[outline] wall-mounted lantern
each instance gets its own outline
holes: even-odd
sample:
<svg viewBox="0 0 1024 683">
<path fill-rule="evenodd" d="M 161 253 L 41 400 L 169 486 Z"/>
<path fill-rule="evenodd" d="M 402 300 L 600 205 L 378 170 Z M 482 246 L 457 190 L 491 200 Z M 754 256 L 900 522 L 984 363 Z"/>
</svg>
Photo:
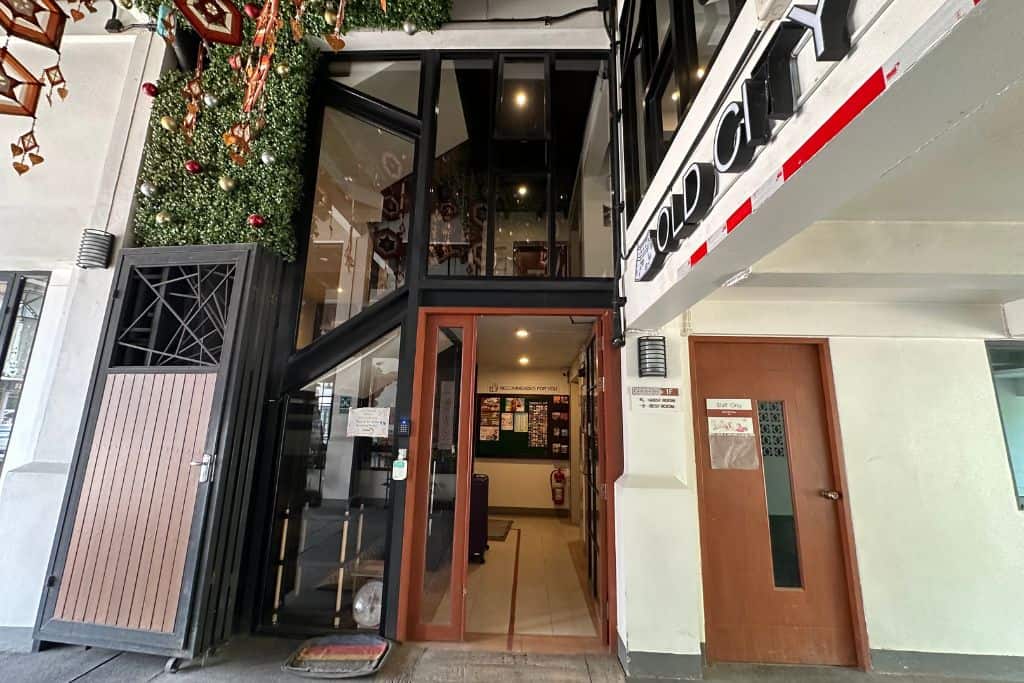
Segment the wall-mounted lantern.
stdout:
<svg viewBox="0 0 1024 683">
<path fill-rule="evenodd" d="M 77 266 L 84 269 L 104 269 L 109 267 L 113 247 L 114 237 L 111 233 L 102 230 L 86 228 L 83 232 L 76 261 Z"/>
<path fill-rule="evenodd" d="M 639 377 L 667 377 L 667 365 L 666 340 L 664 336 L 647 336 L 638 338 Z"/>
</svg>

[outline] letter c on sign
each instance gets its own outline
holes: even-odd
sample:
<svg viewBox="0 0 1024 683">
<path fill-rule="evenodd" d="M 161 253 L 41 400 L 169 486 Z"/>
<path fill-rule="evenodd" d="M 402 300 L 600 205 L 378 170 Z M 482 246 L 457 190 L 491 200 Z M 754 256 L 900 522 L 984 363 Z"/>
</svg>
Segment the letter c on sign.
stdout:
<svg viewBox="0 0 1024 683">
<path fill-rule="evenodd" d="M 714 158 L 715 168 L 722 173 L 732 173 L 746 171 L 753 161 L 754 153 L 754 146 L 750 144 L 746 138 L 742 104 L 734 101 L 728 104 L 720 115 L 714 139 Z"/>
</svg>

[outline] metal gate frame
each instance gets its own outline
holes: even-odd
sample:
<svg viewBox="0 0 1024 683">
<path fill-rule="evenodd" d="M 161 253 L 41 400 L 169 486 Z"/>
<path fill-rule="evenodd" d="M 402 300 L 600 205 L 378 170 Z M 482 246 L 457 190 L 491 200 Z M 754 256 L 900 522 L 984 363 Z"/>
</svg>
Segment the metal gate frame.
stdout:
<svg viewBox="0 0 1024 683">
<path fill-rule="evenodd" d="M 36 643 L 53 642 L 95 646 L 180 658 L 193 658 L 227 640 L 233 629 L 244 533 L 263 411 L 282 272 L 281 260 L 255 244 L 124 249 L 120 254 L 65 493 L 34 634 Z M 60 585 L 68 553 L 107 375 L 127 370 L 111 366 L 118 328 L 125 308 L 125 291 L 133 268 L 213 265 L 234 265 L 235 272 L 212 406 L 204 452 L 218 454 L 210 485 L 198 491 L 173 632 L 167 633 L 53 619 Z M 136 367 L 128 372 L 160 372 L 162 368 Z"/>
</svg>

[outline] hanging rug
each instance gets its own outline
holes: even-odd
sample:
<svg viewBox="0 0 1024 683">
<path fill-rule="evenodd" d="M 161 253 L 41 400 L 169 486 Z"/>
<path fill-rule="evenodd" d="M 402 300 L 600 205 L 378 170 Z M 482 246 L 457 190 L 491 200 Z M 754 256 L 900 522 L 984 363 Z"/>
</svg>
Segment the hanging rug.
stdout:
<svg viewBox="0 0 1024 683">
<path fill-rule="evenodd" d="M 392 647 L 391 642 L 379 636 L 370 634 L 339 634 L 310 639 L 302 643 L 282 666 L 283 670 L 296 675 L 309 678 L 332 679 L 354 678 L 373 675 L 381 668 Z"/>
</svg>

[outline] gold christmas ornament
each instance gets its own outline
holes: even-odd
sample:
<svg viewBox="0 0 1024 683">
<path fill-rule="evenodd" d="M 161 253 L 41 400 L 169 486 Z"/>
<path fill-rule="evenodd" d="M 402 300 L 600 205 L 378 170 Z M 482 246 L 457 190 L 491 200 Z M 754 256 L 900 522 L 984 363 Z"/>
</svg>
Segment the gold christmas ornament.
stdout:
<svg viewBox="0 0 1024 683">
<path fill-rule="evenodd" d="M 323 18 L 326 23 L 333 26 L 337 20 L 338 16 L 337 13 L 330 9 L 328 9 L 323 12 Z"/>
<path fill-rule="evenodd" d="M 236 180 L 228 176 L 221 176 L 218 181 L 218 184 L 221 190 L 225 192 L 230 192 L 235 189 L 236 185 Z"/>
<path fill-rule="evenodd" d="M 158 225 L 164 225 L 171 222 L 172 218 L 170 214 L 166 211 L 159 211 L 155 216 L 155 220 Z"/>
<path fill-rule="evenodd" d="M 170 132 L 176 131 L 178 127 L 178 123 L 175 119 L 170 116 L 164 115 L 166 116 L 161 117 L 160 122 L 161 127 Z"/>
<path fill-rule="evenodd" d="M 287 76 L 290 72 L 290 67 L 286 64 L 282 63 L 277 65 L 275 69 L 277 74 L 280 76 Z"/>
</svg>

